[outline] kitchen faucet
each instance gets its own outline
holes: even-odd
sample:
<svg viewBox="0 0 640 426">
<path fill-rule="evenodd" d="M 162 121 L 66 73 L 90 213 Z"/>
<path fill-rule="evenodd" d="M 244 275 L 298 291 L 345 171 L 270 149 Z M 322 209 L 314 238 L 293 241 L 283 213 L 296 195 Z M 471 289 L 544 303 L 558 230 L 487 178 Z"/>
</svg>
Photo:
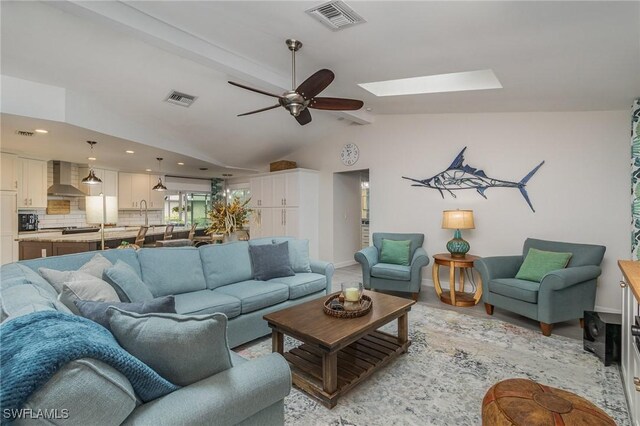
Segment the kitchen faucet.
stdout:
<svg viewBox="0 0 640 426">
<path fill-rule="evenodd" d="M 142 216 L 143 208 L 142 203 L 144 203 L 144 212 L 145 222 L 146 223 L 143 225 L 148 227 L 148 214 L 147 201 L 143 199 L 140 202 L 140 216 Z"/>
</svg>

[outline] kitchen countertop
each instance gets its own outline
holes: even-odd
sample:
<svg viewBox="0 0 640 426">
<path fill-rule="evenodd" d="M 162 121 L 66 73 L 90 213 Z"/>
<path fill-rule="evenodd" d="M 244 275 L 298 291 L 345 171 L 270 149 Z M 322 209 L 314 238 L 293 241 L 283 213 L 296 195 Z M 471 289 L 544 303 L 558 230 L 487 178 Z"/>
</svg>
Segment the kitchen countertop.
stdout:
<svg viewBox="0 0 640 426">
<path fill-rule="evenodd" d="M 43 234 L 36 233 L 22 234 L 18 236 L 17 241 L 22 242 L 52 242 L 61 243 L 65 242 L 72 243 L 82 243 L 97 242 L 101 241 L 101 231 L 86 233 L 62 235 L 62 231 L 48 231 Z M 133 238 L 137 236 L 139 227 L 128 229 L 119 228 L 119 230 L 105 229 L 105 240 L 115 240 Z M 161 235 L 164 233 L 165 225 L 158 225 L 154 226 L 150 225 L 146 235 Z M 190 231 L 190 227 L 180 226 L 175 226 L 173 232 L 186 232 Z"/>
</svg>

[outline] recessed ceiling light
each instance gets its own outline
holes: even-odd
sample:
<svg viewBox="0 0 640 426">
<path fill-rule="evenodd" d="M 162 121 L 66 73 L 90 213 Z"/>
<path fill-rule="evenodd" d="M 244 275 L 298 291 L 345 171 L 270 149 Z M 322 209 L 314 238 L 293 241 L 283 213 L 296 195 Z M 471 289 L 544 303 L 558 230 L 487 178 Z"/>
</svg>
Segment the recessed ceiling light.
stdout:
<svg viewBox="0 0 640 426">
<path fill-rule="evenodd" d="M 42 129 L 35 129 L 35 132 L 38 133 L 43 134 L 47 134 L 48 132 L 48 130 Z"/>
<path fill-rule="evenodd" d="M 128 154 L 134 154 L 134 151 L 132 150 L 126 150 L 125 152 Z"/>
<path fill-rule="evenodd" d="M 90 161 L 95 161 L 98 159 L 95 157 L 88 157 L 87 159 Z"/>
<path fill-rule="evenodd" d="M 390 96 L 434 93 L 477 90 L 492 89 L 497 89 L 503 87 L 491 69 L 465 72 L 443 74 L 408 78 L 357 84 L 361 87 L 377 96 Z"/>
<path fill-rule="evenodd" d="M 144 170 L 147 172 L 151 172 L 153 170 L 148 168 Z"/>
<path fill-rule="evenodd" d="M 183 164 L 184 166 L 184 162 L 178 162 L 177 164 L 182 166 Z"/>
<path fill-rule="evenodd" d="M 372 108 L 368 107 L 364 109 L 368 112 L 371 112 L 372 110 Z"/>
</svg>

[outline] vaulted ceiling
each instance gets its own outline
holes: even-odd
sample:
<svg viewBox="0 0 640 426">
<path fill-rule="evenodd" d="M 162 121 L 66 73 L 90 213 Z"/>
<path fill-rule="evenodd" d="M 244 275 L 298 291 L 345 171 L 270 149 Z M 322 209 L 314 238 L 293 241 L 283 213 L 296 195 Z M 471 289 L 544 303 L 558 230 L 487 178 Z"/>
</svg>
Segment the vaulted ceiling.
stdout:
<svg viewBox="0 0 640 426">
<path fill-rule="evenodd" d="M 435 2 L 355 1 L 348 3 L 368 22 L 333 33 L 303 12 L 321 2 L 225 1 L 51 2 L 1 2 L 2 23 L 1 74 L 66 89 L 66 122 L 151 146 L 174 151 L 215 165 L 256 169 L 301 147 L 338 134 L 345 126 L 374 123 L 376 114 L 459 113 L 517 111 L 565 111 L 626 109 L 640 92 L 640 2 Z M 322 95 L 363 99 L 370 110 L 352 114 L 312 111 L 313 122 L 301 127 L 282 108 L 247 117 L 235 117 L 240 113 L 272 105 L 272 99 L 230 86 L 229 79 L 277 93 L 290 88 L 290 54 L 283 41 L 291 36 L 305 43 L 297 58 L 298 82 L 322 67 L 335 71 L 336 80 Z M 402 96 L 378 98 L 360 88 L 356 83 L 491 68 L 505 88 L 494 90 Z M 162 102 L 172 88 L 199 97 L 189 109 Z"/>
</svg>

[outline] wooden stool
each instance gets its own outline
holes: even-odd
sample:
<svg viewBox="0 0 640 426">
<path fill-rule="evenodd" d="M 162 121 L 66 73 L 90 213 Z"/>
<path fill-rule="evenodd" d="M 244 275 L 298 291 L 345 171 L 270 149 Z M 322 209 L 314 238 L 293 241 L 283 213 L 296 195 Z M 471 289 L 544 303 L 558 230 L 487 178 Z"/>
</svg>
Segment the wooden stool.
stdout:
<svg viewBox="0 0 640 426">
<path fill-rule="evenodd" d="M 542 385 L 527 379 L 509 379 L 497 383 L 488 390 L 483 400 L 482 409 L 482 426 L 505 426 L 509 425 L 524 426 L 543 426 L 578 425 L 585 426 L 608 425 L 615 426 L 615 422 L 603 411 L 587 400 L 570 392 L 548 386 Z"/>
</svg>

